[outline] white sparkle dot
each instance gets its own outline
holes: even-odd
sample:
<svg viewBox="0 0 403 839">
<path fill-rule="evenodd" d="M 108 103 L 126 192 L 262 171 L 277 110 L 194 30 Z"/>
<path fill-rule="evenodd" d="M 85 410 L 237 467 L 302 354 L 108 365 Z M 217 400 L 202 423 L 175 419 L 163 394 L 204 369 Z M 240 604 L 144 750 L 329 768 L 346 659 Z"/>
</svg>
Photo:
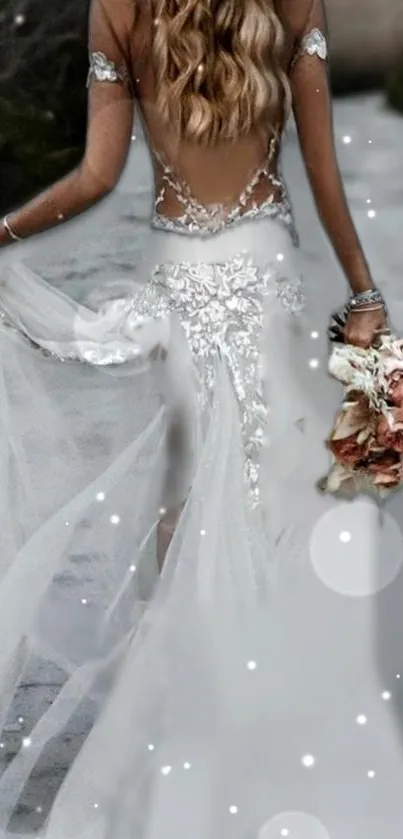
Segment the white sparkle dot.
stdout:
<svg viewBox="0 0 403 839">
<path fill-rule="evenodd" d="M 99 804 L 98 803 L 94 803 L 94 809 L 98 809 L 99 808 Z"/>
<path fill-rule="evenodd" d="M 81 601 L 82 605 L 87 605 L 88 603 L 88 602 L 87 598 L 82 598 Z"/>
<path fill-rule="evenodd" d="M 312 358 L 314 359 L 310 359 L 309 364 L 310 368 L 313 369 L 317 369 L 319 366 L 319 361 L 320 360 Z"/>
<path fill-rule="evenodd" d="M 311 338 L 314 339 L 314 340 L 319 338 L 319 332 L 315 330 L 311 332 Z"/>
<path fill-rule="evenodd" d="M 341 531 L 340 534 L 339 538 L 342 543 L 347 543 L 351 541 L 351 533 L 348 531 Z"/>
<path fill-rule="evenodd" d="M 189 762 L 185 762 L 183 766 L 183 767 L 185 770 L 189 770 L 191 768 L 191 764 Z"/>
<path fill-rule="evenodd" d="M 288 837 L 289 835 L 289 830 L 287 828 L 283 828 L 280 833 L 281 836 L 284 837 Z"/>
<path fill-rule="evenodd" d="M 136 135 L 132 135 L 131 140 L 134 141 L 136 140 Z"/>
<path fill-rule="evenodd" d="M 24 723 L 24 718 L 23 716 L 19 716 L 18 718 L 18 722 L 21 724 Z"/>
<path fill-rule="evenodd" d="M 68 527 L 70 526 L 70 522 L 69 521 L 65 521 L 64 525 L 66 526 L 64 527 Z"/>
<path fill-rule="evenodd" d="M 14 21 L 17 26 L 20 26 L 24 24 L 26 20 L 26 18 L 24 14 L 20 13 L 15 16 Z"/>
<path fill-rule="evenodd" d="M 152 752 L 153 750 L 154 752 L 155 746 L 153 744 L 149 744 L 148 746 L 148 750 Z"/>
<path fill-rule="evenodd" d="M 252 660 L 249 660 L 247 664 L 247 669 L 251 671 L 255 670 L 257 668 L 257 664 L 256 661 Z"/>
<path fill-rule="evenodd" d="M 238 812 L 238 807 L 235 805 L 231 805 L 229 808 L 229 812 L 232 814 L 237 814 Z"/>
<path fill-rule="evenodd" d="M 40 805 L 35 808 L 35 812 L 39 814 L 42 813 L 43 809 Z"/>
<path fill-rule="evenodd" d="M 163 766 L 161 769 L 161 773 L 165 776 L 169 775 L 172 769 L 172 767 L 168 765 L 167 766 Z"/>
<path fill-rule="evenodd" d="M 383 700 L 387 701 L 391 699 L 391 693 L 388 691 L 383 691 L 381 695 Z"/>
<path fill-rule="evenodd" d="M 315 765 L 316 761 L 315 757 L 312 755 L 308 754 L 303 756 L 302 761 L 303 766 L 307 768 L 313 767 Z"/>
<path fill-rule="evenodd" d="M 365 725 L 367 722 L 367 717 L 363 714 L 361 714 L 357 716 L 356 720 L 359 725 Z"/>
<path fill-rule="evenodd" d="M 119 516 L 115 514 L 110 517 L 111 524 L 119 524 L 120 522 L 120 516 Z"/>
<path fill-rule="evenodd" d="M 280 263 L 281 262 L 284 260 L 284 254 L 280 253 L 278 253 L 277 255 L 277 259 Z"/>
<path fill-rule="evenodd" d="M 167 511 L 166 508 L 162 507 L 159 510 L 159 514 L 162 516 L 166 514 Z"/>
<path fill-rule="evenodd" d="M 132 564 L 129 569 L 131 573 L 135 573 L 136 569 L 136 566 Z"/>
<path fill-rule="evenodd" d="M 201 529 L 200 531 L 200 535 L 204 536 L 205 534 L 206 536 L 206 531 L 205 529 Z"/>
<path fill-rule="evenodd" d="M 399 679 L 400 679 L 401 675 L 400 677 L 400 674 L 396 674 L 396 678 Z"/>
<path fill-rule="evenodd" d="M 375 218 L 376 216 L 376 211 L 372 209 L 370 210 L 369 210 L 367 214 L 369 218 Z"/>
<path fill-rule="evenodd" d="M 371 204 L 372 203 L 371 199 L 368 198 L 366 201 L 367 204 Z"/>
<path fill-rule="evenodd" d="M 5 742 L 0 742 L 0 749 L 3 749 L 5 744 L 3 743 Z"/>
<path fill-rule="evenodd" d="M 375 771 L 371 770 L 369 770 L 367 774 L 368 778 L 373 779 L 375 776 Z"/>
<path fill-rule="evenodd" d="M 63 213 L 59 213 L 57 216 L 58 220 L 63 220 L 64 218 L 64 217 Z"/>
<path fill-rule="evenodd" d="M 346 144 L 350 144 L 352 141 L 352 139 L 350 135 L 345 135 L 343 138 L 343 143 Z"/>
<path fill-rule="evenodd" d="M 368 144 L 372 144 L 372 140 L 368 140 Z"/>
<path fill-rule="evenodd" d="M 32 742 L 30 737 L 27 737 L 22 740 L 22 744 L 24 748 L 28 748 L 31 744 Z"/>
<path fill-rule="evenodd" d="M 96 495 L 96 500 L 100 502 L 102 502 L 105 500 L 106 496 L 104 492 L 98 492 Z"/>
</svg>

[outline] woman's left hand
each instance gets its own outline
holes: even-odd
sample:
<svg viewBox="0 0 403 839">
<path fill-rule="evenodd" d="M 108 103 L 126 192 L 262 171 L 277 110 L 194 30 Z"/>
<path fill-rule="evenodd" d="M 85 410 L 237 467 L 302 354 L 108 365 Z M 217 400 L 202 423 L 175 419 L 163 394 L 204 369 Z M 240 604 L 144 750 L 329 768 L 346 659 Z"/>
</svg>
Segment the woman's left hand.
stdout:
<svg viewBox="0 0 403 839">
<path fill-rule="evenodd" d="M 349 312 L 346 324 L 343 331 L 345 342 L 365 349 L 369 348 L 380 333 L 388 330 L 388 324 L 386 315 L 383 308 L 367 310 L 364 308 Z"/>
</svg>

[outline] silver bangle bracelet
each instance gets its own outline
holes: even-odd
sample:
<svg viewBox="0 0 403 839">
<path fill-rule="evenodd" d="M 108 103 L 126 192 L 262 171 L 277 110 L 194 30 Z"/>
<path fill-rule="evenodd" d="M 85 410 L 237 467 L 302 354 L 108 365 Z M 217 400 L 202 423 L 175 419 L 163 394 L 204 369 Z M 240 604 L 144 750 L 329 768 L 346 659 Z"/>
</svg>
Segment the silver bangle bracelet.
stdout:
<svg viewBox="0 0 403 839">
<path fill-rule="evenodd" d="M 355 309 L 350 309 L 350 311 L 352 311 L 356 313 L 357 314 L 364 314 L 368 312 L 377 311 L 383 310 L 385 313 L 385 304 L 383 303 L 377 303 L 379 304 L 370 305 L 366 304 L 365 306 L 356 307 Z"/>
<path fill-rule="evenodd" d="M 349 305 L 350 310 L 358 309 L 362 306 L 365 306 L 369 304 L 379 304 L 385 306 L 385 302 L 381 293 L 376 289 L 371 289 L 366 291 L 353 294 L 350 298 Z"/>
<path fill-rule="evenodd" d="M 7 216 L 6 215 L 3 219 L 3 224 L 9 235 L 14 241 L 20 241 L 23 239 L 16 234 L 14 232 L 11 228 L 9 224 Z"/>
</svg>

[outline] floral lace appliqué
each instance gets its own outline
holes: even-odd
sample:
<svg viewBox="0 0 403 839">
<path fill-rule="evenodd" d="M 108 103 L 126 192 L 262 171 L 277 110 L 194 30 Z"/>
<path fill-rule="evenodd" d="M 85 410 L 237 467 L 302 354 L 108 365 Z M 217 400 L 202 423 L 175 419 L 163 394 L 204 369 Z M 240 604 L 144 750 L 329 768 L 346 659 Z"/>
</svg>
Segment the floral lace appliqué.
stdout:
<svg viewBox="0 0 403 839">
<path fill-rule="evenodd" d="M 240 410 L 245 457 L 244 466 L 246 479 L 254 505 L 259 503 L 260 496 L 259 475 L 261 450 L 266 438 L 268 409 L 264 395 L 262 355 L 262 342 L 265 308 L 270 297 L 276 297 L 288 313 L 296 315 L 303 310 L 305 303 L 304 287 L 301 277 L 287 277 L 282 275 L 277 264 L 268 264 L 263 268 L 256 265 L 250 254 L 242 253 L 223 263 L 166 263 L 156 266 L 152 280 L 145 289 L 141 302 L 136 300 L 136 314 L 142 317 L 165 317 L 171 310 L 178 317 L 191 350 L 200 385 L 199 398 L 201 410 L 208 409 L 216 382 L 217 356 L 226 363 Z"/>
<path fill-rule="evenodd" d="M 326 61 L 328 57 L 328 47 L 327 40 L 323 33 L 318 28 L 314 28 L 306 34 L 302 39 L 296 51 L 292 61 L 292 66 L 304 55 L 312 56 L 317 55 L 321 60 Z"/>
<path fill-rule="evenodd" d="M 93 79 L 100 82 L 121 83 L 131 92 L 131 82 L 127 67 L 123 64 L 119 67 L 102 52 L 97 51 L 89 53 L 89 69 L 87 79 L 87 88 Z"/>
</svg>

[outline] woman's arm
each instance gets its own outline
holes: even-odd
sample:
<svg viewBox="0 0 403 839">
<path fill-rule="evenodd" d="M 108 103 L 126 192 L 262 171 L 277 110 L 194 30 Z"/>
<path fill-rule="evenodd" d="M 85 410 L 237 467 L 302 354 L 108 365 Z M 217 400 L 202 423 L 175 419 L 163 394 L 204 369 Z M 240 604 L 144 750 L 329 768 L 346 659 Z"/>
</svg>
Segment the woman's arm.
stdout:
<svg viewBox="0 0 403 839">
<path fill-rule="evenodd" d="M 88 121 L 85 154 L 79 166 L 41 194 L 7 217 L 9 226 L 15 235 L 22 239 L 58 225 L 88 209 L 111 191 L 117 183 L 125 164 L 131 140 L 134 111 L 134 104 L 130 82 L 126 21 L 115 13 L 116 3 L 112 0 L 93 0 L 91 8 L 89 46 L 93 71 L 89 75 Z M 0 223 L 0 244 L 8 244 L 13 240 L 5 224 Z M 96 56 L 103 53 L 108 63 Z"/>
<path fill-rule="evenodd" d="M 373 288 L 373 282 L 347 203 L 337 160 L 334 141 L 332 107 L 327 62 L 327 28 L 323 0 L 303 0 L 296 5 L 305 9 L 303 28 L 297 35 L 293 62 L 290 71 L 294 113 L 303 157 L 320 218 L 341 264 L 353 293 L 360 292 Z"/>
</svg>

